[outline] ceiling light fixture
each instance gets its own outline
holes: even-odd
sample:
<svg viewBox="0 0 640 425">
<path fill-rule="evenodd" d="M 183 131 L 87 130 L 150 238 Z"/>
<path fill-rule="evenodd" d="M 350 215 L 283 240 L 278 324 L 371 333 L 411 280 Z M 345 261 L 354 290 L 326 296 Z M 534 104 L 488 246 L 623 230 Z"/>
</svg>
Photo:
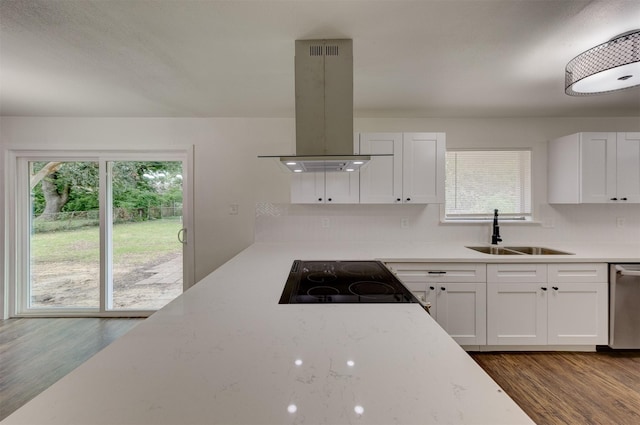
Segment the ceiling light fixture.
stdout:
<svg viewBox="0 0 640 425">
<path fill-rule="evenodd" d="M 586 51 L 577 56 L 568 63 L 565 70 L 565 93 L 573 96 L 580 96 L 610 92 L 630 88 L 640 85 L 640 30 L 632 30 L 616 36 L 610 40 Z"/>
</svg>

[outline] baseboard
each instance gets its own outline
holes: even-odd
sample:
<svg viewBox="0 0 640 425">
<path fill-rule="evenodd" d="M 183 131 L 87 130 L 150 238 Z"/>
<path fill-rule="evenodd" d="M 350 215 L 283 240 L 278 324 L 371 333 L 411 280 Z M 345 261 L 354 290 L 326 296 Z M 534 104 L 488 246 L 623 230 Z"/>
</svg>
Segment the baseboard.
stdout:
<svg viewBox="0 0 640 425">
<path fill-rule="evenodd" d="M 595 345 L 516 345 L 512 346 L 498 345 L 484 345 L 482 346 L 462 346 L 466 351 L 475 352 L 525 352 L 523 351 L 540 352 L 566 351 L 571 352 L 593 352 L 597 351 Z"/>
</svg>

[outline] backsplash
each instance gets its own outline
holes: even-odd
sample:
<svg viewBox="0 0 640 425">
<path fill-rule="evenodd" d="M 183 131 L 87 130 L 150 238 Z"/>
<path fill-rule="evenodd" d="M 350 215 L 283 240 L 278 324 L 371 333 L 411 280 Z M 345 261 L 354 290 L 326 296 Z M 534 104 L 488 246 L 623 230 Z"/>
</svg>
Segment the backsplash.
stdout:
<svg viewBox="0 0 640 425">
<path fill-rule="evenodd" d="M 325 242 L 332 241 L 379 242 L 383 241 L 432 242 L 490 243 L 491 223 L 471 224 L 440 224 L 440 205 L 312 205 L 261 203 L 256 205 L 255 242 L 288 242 L 311 241 Z M 640 205 L 620 205 L 616 204 L 596 205 L 556 205 L 540 204 L 538 208 L 537 223 L 518 224 L 501 223 L 501 233 L 504 243 L 532 243 L 547 244 L 555 242 L 624 243 L 640 243 Z"/>
</svg>

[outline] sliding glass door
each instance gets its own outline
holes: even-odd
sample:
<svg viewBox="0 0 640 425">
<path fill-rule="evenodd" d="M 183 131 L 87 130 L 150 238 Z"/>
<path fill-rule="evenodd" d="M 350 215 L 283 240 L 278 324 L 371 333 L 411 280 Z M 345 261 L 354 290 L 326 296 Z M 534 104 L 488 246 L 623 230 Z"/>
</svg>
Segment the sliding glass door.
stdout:
<svg viewBox="0 0 640 425">
<path fill-rule="evenodd" d="M 187 154 L 104 153 L 95 157 L 74 158 L 73 154 L 60 157 L 44 153 L 16 157 L 17 180 L 16 237 L 16 301 L 15 312 L 19 315 L 71 315 L 122 316 L 143 314 L 157 310 L 181 294 L 192 281 L 184 266 L 190 262 L 188 235 L 188 215 L 190 198 L 185 190 L 188 160 Z"/>
<path fill-rule="evenodd" d="M 183 227 L 182 218 L 183 195 L 182 190 L 182 162 L 111 161 L 107 163 L 108 170 L 109 203 L 107 223 L 111 224 L 106 230 L 111 264 L 110 277 L 107 281 L 106 308 L 110 310 L 158 310 L 181 293 L 183 286 L 183 247 L 177 236 Z"/>
<path fill-rule="evenodd" d="M 99 308 L 100 276 L 100 240 L 98 208 L 98 163 L 94 161 L 28 161 L 29 184 L 30 206 L 28 210 L 29 236 L 28 250 L 29 254 L 28 307 L 34 309 L 62 310 L 67 309 L 95 309 Z"/>
</svg>

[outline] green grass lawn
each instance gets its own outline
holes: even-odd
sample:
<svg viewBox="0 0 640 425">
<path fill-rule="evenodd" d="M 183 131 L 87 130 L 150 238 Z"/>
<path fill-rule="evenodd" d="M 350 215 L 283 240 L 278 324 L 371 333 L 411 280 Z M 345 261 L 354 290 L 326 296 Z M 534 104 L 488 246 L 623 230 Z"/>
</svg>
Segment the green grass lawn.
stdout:
<svg viewBox="0 0 640 425">
<path fill-rule="evenodd" d="M 169 254 L 182 252 L 182 246 L 177 237 L 178 231 L 183 227 L 180 219 L 163 219 L 147 221 L 118 224 L 113 225 L 113 250 L 114 262 L 125 262 L 130 265 L 143 264 L 153 259 Z M 94 262 L 99 260 L 99 227 L 85 227 L 74 230 L 48 232 L 32 234 L 31 243 L 31 256 L 37 263 L 68 262 Z"/>
</svg>

